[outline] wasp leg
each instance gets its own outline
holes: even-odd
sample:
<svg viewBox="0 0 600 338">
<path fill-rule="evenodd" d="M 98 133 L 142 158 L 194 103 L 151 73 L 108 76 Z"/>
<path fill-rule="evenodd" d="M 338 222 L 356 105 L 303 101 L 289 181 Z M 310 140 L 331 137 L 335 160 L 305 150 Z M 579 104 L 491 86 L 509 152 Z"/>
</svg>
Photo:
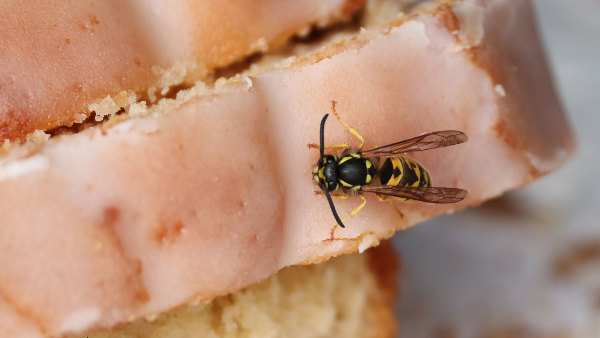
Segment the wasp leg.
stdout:
<svg viewBox="0 0 600 338">
<path fill-rule="evenodd" d="M 393 209 L 399 214 L 401 218 L 404 218 L 404 214 L 400 211 L 396 205 L 395 205 L 393 200 L 387 196 L 385 196 L 377 194 L 377 197 L 380 202 L 389 202 Z"/>
<path fill-rule="evenodd" d="M 364 144 L 364 140 L 362 136 L 353 128 L 346 123 L 338 114 L 335 109 L 336 101 L 331 101 L 332 103 L 332 112 L 337 119 L 356 137 L 361 141 L 361 142 L 358 147 L 358 148 L 359 153 L 362 149 Z"/>
<path fill-rule="evenodd" d="M 344 221 L 356 215 L 366 204 L 366 199 L 363 194 L 359 194 L 359 196 L 362 200 L 362 203 L 354 210 L 350 213 L 350 215 L 342 219 L 342 221 Z"/>
<path fill-rule="evenodd" d="M 347 144 L 337 144 L 335 145 L 325 146 L 324 149 L 342 149 L 346 150 L 350 149 L 350 146 Z M 313 143 L 309 143 L 307 147 L 312 148 L 319 149 L 319 145 Z"/>
<path fill-rule="evenodd" d="M 349 198 L 349 195 L 346 193 L 342 195 L 338 195 L 330 194 L 331 199 L 332 198 L 339 199 L 345 199 Z M 318 195 L 324 195 L 324 192 L 320 190 L 319 191 L 315 191 L 315 194 Z"/>
<path fill-rule="evenodd" d="M 342 223 L 343 222 L 352 217 L 356 215 L 366 204 L 366 199 L 363 194 L 359 194 L 359 196 L 362 200 L 362 203 L 350 213 L 351 214 L 342 219 Z M 338 226 L 338 224 L 335 224 L 332 229 L 330 233 L 330 239 L 334 241 L 334 233 Z M 347 195 L 344 197 L 340 197 L 342 198 L 346 198 L 349 196 Z"/>
</svg>

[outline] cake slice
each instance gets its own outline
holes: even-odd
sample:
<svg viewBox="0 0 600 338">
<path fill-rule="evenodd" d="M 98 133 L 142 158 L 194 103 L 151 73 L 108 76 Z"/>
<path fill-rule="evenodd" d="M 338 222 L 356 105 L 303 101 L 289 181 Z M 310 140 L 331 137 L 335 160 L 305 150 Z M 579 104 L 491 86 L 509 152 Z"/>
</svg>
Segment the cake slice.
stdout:
<svg viewBox="0 0 600 338">
<path fill-rule="evenodd" d="M 45 3 L 33 0 L 19 1 L 10 0 L 0 4 L 0 116 L 0 144 L 5 140 L 21 140 L 36 130 L 46 130 L 84 121 L 93 112 L 100 121 L 103 115 L 114 113 L 134 102 L 141 100 L 152 102 L 166 95 L 172 95 L 170 88 L 193 83 L 207 78 L 218 68 L 241 60 L 254 53 L 265 52 L 281 45 L 297 34 L 308 34 L 314 26 L 325 26 L 347 20 L 364 5 L 364 0 L 240 0 L 230 1 L 208 0 L 197 1 L 137 0 L 118 1 L 64 0 Z"/>
</svg>

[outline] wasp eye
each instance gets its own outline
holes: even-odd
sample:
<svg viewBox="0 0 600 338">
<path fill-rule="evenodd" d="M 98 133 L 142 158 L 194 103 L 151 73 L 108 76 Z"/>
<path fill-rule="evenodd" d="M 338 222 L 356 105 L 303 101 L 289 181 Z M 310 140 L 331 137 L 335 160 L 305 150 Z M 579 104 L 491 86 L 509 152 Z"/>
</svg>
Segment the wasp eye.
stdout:
<svg viewBox="0 0 600 338">
<path fill-rule="evenodd" d="M 313 180 L 317 185 L 321 182 L 320 181 L 317 175 L 315 175 L 313 176 Z"/>
</svg>

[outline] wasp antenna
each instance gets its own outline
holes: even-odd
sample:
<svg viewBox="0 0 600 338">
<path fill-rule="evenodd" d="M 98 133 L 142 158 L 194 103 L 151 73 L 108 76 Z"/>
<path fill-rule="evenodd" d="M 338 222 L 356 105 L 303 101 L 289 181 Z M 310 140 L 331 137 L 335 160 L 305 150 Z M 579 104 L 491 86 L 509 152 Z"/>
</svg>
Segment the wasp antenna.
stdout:
<svg viewBox="0 0 600 338">
<path fill-rule="evenodd" d="M 329 114 L 325 114 L 321 122 L 320 127 L 320 163 L 322 163 L 324 156 L 324 129 L 325 123 L 327 119 Z"/>
<path fill-rule="evenodd" d="M 336 221 L 340 227 L 345 228 L 345 227 L 338 215 L 329 192 L 323 183 L 322 185 L 321 183 L 320 187 L 324 192 L 329 204 L 331 210 Z"/>
</svg>

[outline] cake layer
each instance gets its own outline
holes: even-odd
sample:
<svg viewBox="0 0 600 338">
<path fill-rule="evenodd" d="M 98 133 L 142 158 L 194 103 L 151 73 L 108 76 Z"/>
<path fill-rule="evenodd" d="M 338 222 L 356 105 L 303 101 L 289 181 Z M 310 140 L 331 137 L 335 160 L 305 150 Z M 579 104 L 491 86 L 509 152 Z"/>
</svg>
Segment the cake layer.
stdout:
<svg viewBox="0 0 600 338">
<path fill-rule="evenodd" d="M 170 87 L 203 79 L 215 68 L 225 66 L 253 53 L 266 51 L 283 43 L 297 33 L 309 32 L 312 25 L 336 22 L 346 18 L 364 5 L 364 0 L 268 0 L 202 1 L 132 0 L 122 1 L 64 0 L 48 3 L 32 0 L 9 0 L 0 6 L 0 117 L 0 141 L 22 139 L 36 129 L 45 130 L 82 121 L 95 109 L 91 105 L 108 96 L 114 97 L 122 91 L 136 93 L 138 97 L 151 97 L 166 93 Z"/>
</svg>

